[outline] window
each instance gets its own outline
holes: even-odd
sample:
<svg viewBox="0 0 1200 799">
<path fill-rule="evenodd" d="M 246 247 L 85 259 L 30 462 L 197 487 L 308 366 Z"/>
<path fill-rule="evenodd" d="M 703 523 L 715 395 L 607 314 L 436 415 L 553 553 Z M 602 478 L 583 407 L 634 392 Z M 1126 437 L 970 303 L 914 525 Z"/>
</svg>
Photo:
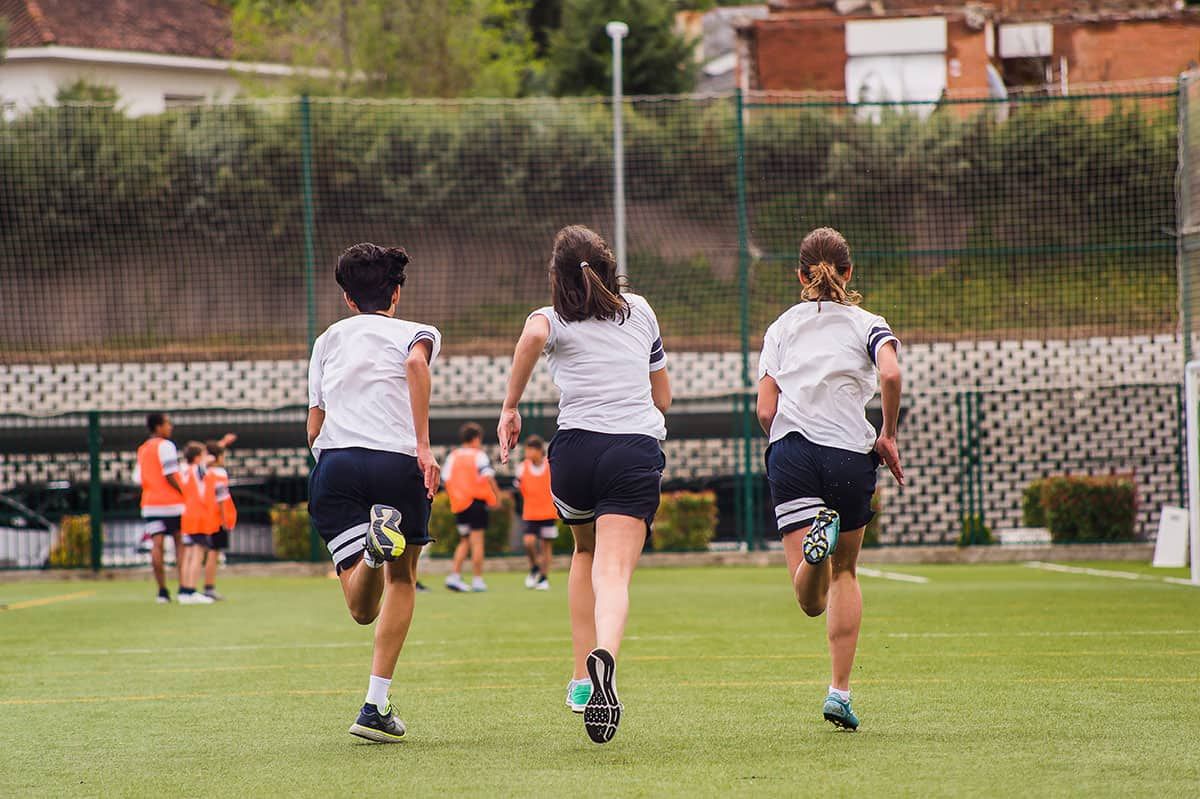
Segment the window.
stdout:
<svg viewBox="0 0 1200 799">
<path fill-rule="evenodd" d="M 870 103 L 898 103 L 908 101 L 919 103 L 908 108 L 922 115 L 930 114 L 947 86 L 947 21 L 940 17 L 848 21 L 845 26 L 847 59 L 846 74 L 846 90 L 848 101 L 867 105 L 860 113 L 877 120 L 884 106 L 871 106 Z"/>
</svg>

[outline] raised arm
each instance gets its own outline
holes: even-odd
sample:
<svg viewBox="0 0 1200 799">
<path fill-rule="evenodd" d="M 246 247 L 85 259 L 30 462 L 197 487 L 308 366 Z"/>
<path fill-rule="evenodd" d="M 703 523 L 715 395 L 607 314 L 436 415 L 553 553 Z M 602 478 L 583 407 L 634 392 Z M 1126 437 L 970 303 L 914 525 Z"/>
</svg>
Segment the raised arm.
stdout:
<svg viewBox="0 0 1200 799">
<path fill-rule="evenodd" d="M 896 438 L 902 386 L 902 380 L 895 342 L 888 342 L 879 348 L 877 355 L 877 366 L 879 374 L 883 416 L 883 425 L 874 449 L 887 466 L 899 484 L 904 486 L 904 478 Z"/>
<path fill-rule="evenodd" d="M 429 409 L 431 397 L 431 381 L 430 362 L 432 358 L 432 342 L 427 339 L 419 339 L 413 345 L 405 361 L 405 368 L 410 398 L 410 402 L 417 441 L 417 462 L 423 476 L 428 497 L 432 499 L 438 489 L 440 478 L 440 470 L 431 450 L 429 428 Z"/>
<path fill-rule="evenodd" d="M 542 314 L 535 314 L 528 319 L 516 347 L 507 387 L 506 395 L 497 429 L 500 447 L 501 463 L 507 463 L 510 451 L 516 446 L 521 430 L 521 418 L 517 408 L 540 355 L 550 336 L 550 323 Z"/>
</svg>

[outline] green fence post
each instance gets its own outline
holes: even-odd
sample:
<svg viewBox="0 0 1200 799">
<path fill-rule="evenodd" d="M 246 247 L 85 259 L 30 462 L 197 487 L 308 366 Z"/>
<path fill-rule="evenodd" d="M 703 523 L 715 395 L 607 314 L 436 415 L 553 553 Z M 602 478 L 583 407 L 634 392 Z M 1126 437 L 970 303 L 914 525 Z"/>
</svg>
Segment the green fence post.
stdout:
<svg viewBox="0 0 1200 799">
<path fill-rule="evenodd" d="M 736 191 L 738 234 L 739 320 L 741 360 L 742 395 L 738 403 L 741 422 L 742 449 L 740 470 L 741 522 L 748 550 L 756 544 L 756 499 L 754 495 L 753 442 L 753 421 L 750 409 L 750 391 L 753 386 L 750 370 L 750 260 L 747 203 L 746 198 L 744 99 L 741 88 L 734 91 L 734 104 Z"/>
<path fill-rule="evenodd" d="M 303 206 L 304 262 L 304 274 L 306 297 L 306 343 L 310 352 L 316 337 L 315 262 L 315 250 L 314 237 L 315 217 L 312 170 L 312 143 L 310 97 L 306 94 L 300 97 L 302 189 Z"/>
<path fill-rule="evenodd" d="M 89 411 L 88 417 L 89 483 L 89 510 L 91 546 L 91 563 L 93 571 L 100 571 L 102 564 L 103 520 L 102 482 L 101 477 L 101 446 L 100 415 L 98 411 Z"/>
<path fill-rule="evenodd" d="M 1188 249 L 1187 245 L 1190 221 L 1190 174 L 1189 154 L 1188 95 L 1189 73 L 1184 73 L 1179 76 L 1177 92 L 1177 157 L 1175 195 L 1176 204 L 1176 244 L 1177 278 L 1179 294 L 1179 308 L 1182 336 L 1182 348 L 1185 366 L 1191 359 L 1191 305 Z"/>
</svg>

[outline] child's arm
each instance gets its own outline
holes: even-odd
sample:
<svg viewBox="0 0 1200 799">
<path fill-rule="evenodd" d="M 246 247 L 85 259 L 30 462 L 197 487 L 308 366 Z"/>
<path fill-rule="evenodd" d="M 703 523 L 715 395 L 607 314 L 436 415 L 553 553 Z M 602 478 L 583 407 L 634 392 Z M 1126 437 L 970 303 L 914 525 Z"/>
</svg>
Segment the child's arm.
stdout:
<svg viewBox="0 0 1200 799">
<path fill-rule="evenodd" d="M 550 336 L 550 324 L 548 319 L 540 314 L 534 314 L 527 321 L 515 351 L 504 403 L 497 430 L 499 439 L 502 463 L 507 463 L 510 451 L 516 446 L 521 430 L 521 418 L 517 408 L 538 359 Z"/>
<path fill-rule="evenodd" d="M 759 381 L 757 400 L 757 415 L 760 425 L 764 432 L 770 435 L 770 430 L 778 410 L 779 397 L 781 393 L 778 385 L 774 378 L 769 375 L 764 375 Z"/>
<path fill-rule="evenodd" d="M 650 379 L 652 398 L 653 403 L 659 411 L 665 414 L 671 406 L 672 396 L 667 369 L 666 367 L 650 372 Z"/>
<path fill-rule="evenodd" d="M 306 425 L 308 446 L 311 449 L 316 439 L 320 433 L 325 419 L 325 412 L 322 408 L 310 406 Z"/>
<path fill-rule="evenodd" d="M 904 480 L 896 438 L 902 383 L 895 342 L 888 342 L 880 347 L 876 357 L 881 389 L 883 420 L 882 429 L 874 447 L 875 451 L 885 463 L 899 484 L 904 486 Z"/>
<path fill-rule="evenodd" d="M 441 475 L 440 469 L 432 453 L 429 434 L 429 408 L 431 397 L 431 381 L 430 362 L 432 358 L 432 342 L 427 339 L 419 339 L 413 345 L 405 362 L 405 366 L 414 425 L 417 439 L 417 461 L 423 476 L 428 495 L 432 499 L 438 488 Z"/>
</svg>

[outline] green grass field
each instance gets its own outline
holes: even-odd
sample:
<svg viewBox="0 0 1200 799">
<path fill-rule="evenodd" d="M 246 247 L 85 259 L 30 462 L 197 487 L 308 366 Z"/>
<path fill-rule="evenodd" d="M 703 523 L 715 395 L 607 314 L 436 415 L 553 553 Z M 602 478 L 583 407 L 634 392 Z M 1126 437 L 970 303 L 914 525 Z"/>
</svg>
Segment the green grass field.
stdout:
<svg viewBox="0 0 1200 799">
<path fill-rule="evenodd" d="M 148 582 L 0 583 L 0 726 L 0 796 L 559 796 L 586 793 L 592 796 L 1196 796 L 1200 786 L 1200 590 L 1149 577 L 1135 581 L 1012 566 L 895 566 L 895 570 L 929 579 L 923 584 L 862 577 L 867 611 L 853 689 L 863 728 L 856 734 L 837 732 L 819 716 L 828 676 L 822 622 L 806 619 L 792 601 L 784 568 L 648 569 L 637 574 L 619 682 L 626 711 L 618 738 L 604 748 L 592 745 L 562 699 L 571 666 L 563 580 L 548 594 L 525 591 L 519 574 L 495 574 L 487 595 L 423 594 L 392 692 L 410 731 L 402 745 L 375 746 L 346 735 L 365 692 L 371 631 L 351 623 L 334 580 L 313 578 L 227 579 L 221 587 L 230 601 L 211 607 L 155 606 Z M 1149 568 L 1088 564 L 1151 574 Z"/>
</svg>

